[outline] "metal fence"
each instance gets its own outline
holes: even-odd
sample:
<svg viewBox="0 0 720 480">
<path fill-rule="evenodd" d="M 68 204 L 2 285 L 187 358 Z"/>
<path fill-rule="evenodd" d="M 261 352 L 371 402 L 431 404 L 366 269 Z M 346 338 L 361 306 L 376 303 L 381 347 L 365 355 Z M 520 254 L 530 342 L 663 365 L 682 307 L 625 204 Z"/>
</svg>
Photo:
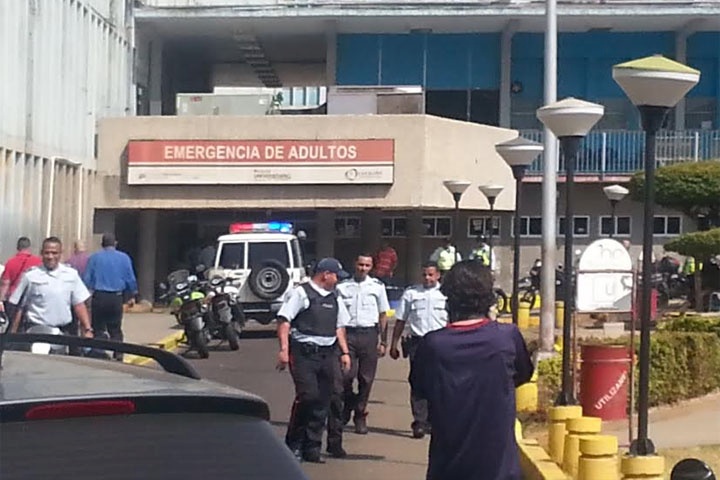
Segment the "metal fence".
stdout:
<svg viewBox="0 0 720 480">
<path fill-rule="evenodd" d="M 641 131 L 617 130 L 593 131 L 584 140 L 577 159 L 576 172 L 580 174 L 631 174 L 643 168 L 645 134 Z M 693 162 L 708 160 L 720 160 L 720 130 L 684 130 L 682 131 L 662 131 L 658 134 L 656 150 L 657 165 L 662 166 L 676 163 Z M 543 142 L 543 130 L 525 130 L 520 132 L 521 136 L 539 142 Z M 530 166 L 529 173 L 543 173 L 543 157 L 541 156 Z M 561 157 L 558 167 L 558 172 L 564 172 L 565 168 L 564 161 Z"/>
</svg>

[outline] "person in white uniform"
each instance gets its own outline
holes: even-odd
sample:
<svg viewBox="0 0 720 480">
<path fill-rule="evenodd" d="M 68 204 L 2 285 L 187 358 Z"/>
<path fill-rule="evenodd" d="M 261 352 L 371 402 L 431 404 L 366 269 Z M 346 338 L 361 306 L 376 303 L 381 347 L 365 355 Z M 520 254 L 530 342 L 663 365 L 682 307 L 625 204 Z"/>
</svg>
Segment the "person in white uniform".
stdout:
<svg viewBox="0 0 720 480">
<path fill-rule="evenodd" d="M 401 337 L 407 323 L 410 327 L 411 335 L 402 341 L 403 357 L 409 357 L 412 369 L 416 350 L 421 339 L 428 333 L 443 328 L 447 325 L 448 315 L 446 308 L 446 297 L 440 292 L 440 272 L 436 263 L 428 262 L 423 265 L 422 273 L 423 283 L 408 288 L 403 295 L 400 306 L 396 314 L 397 318 L 393 332 L 390 351 L 391 358 L 398 359 L 400 355 L 397 344 Z M 430 430 L 427 401 L 417 396 L 411 387 L 410 403 L 414 420 L 411 425 L 414 438 L 423 438 Z"/>
</svg>

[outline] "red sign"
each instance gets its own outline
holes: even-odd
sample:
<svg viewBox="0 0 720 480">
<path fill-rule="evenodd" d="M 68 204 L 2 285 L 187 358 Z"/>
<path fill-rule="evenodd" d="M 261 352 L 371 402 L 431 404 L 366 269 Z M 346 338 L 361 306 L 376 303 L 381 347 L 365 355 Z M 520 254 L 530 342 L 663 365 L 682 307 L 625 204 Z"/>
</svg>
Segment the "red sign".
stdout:
<svg viewBox="0 0 720 480">
<path fill-rule="evenodd" d="M 394 163 L 394 139 L 367 139 L 365 140 L 167 140 L 144 141 L 133 140 L 128 143 L 128 163 L 135 166 L 146 165 L 158 166 L 181 165 L 238 164 L 275 164 L 326 163 L 382 164 L 386 165 Z"/>
</svg>

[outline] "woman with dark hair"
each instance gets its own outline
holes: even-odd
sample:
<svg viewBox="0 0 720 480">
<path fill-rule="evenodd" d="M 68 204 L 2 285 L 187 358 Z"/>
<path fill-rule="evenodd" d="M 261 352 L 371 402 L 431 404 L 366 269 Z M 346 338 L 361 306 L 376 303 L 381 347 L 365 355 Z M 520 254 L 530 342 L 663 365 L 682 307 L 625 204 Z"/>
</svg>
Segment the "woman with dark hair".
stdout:
<svg viewBox="0 0 720 480">
<path fill-rule="evenodd" d="M 494 302 L 492 271 L 479 262 L 463 261 L 454 265 L 444 278 L 441 291 L 447 297 L 448 327 L 426 334 L 418 348 L 410 379 L 412 387 L 417 393 L 428 401 L 429 419 L 432 429 L 426 480 L 514 480 L 522 478 L 514 429 L 516 415 L 515 388 L 529 381 L 533 373 L 533 365 L 523 338 L 515 325 L 499 323 L 489 320 L 488 313 Z"/>
</svg>

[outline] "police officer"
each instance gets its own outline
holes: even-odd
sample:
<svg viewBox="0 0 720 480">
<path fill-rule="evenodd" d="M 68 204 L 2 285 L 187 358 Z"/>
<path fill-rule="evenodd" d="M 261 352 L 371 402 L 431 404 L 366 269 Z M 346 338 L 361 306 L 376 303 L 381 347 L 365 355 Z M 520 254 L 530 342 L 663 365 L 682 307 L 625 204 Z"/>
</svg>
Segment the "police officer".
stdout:
<svg viewBox="0 0 720 480">
<path fill-rule="evenodd" d="M 392 337 L 390 353 L 391 358 L 398 359 L 400 355 L 397 346 L 407 321 L 410 327 L 411 335 L 403 341 L 403 356 L 409 357 L 412 368 L 417 347 L 422 337 L 428 333 L 446 326 L 448 319 L 446 308 L 446 297 L 441 293 L 439 280 L 440 272 L 436 263 L 428 262 L 423 265 L 422 271 L 423 283 L 408 288 L 403 295 L 400 306 L 396 314 L 397 318 Z M 411 408 L 414 420 L 411 425 L 414 438 L 422 438 L 430 431 L 427 402 L 414 393 L 411 386 Z"/>
<path fill-rule="evenodd" d="M 345 335 L 345 328 L 349 321 L 349 315 L 343 302 L 338 301 L 335 289 L 338 280 L 350 277 L 337 259 L 325 257 L 316 264 L 312 278 L 296 287 L 285 300 L 278 314 L 278 326 L 277 333 L 280 345 L 278 357 L 278 368 L 283 371 L 289 363 L 296 393 L 286 436 L 286 443 L 298 459 L 316 463 L 323 463 L 320 454 L 323 430 L 327 419 L 330 400 L 338 379 L 343 375 L 339 370 L 349 371 L 351 362 Z M 347 455 L 342 448 L 342 437 L 333 436 L 328 432 L 327 452 L 338 459 Z"/>
<path fill-rule="evenodd" d="M 491 259 L 490 248 L 488 244 L 484 235 L 480 235 L 477 239 L 477 243 L 476 247 L 472 250 L 469 256 L 469 259 L 479 261 L 484 266 L 491 267 Z"/>
<path fill-rule="evenodd" d="M 348 309 L 351 319 L 346 329 L 347 341 L 352 364 L 351 370 L 344 376 L 343 387 L 343 399 L 342 425 L 346 424 L 354 412 L 355 433 L 367 434 L 367 406 L 373 382 L 376 374 L 378 358 L 385 355 L 387 326 L 386 312 L 390 309 L 384 284 L 379 280 L 368 275 L 373 267 L 373 259 L 370 253 L 361 253 L 356 259 L 354 277 L 338 284 L 337 290 L 340 298 Z M 358 394 L 354 393 L 353 384 L 356 377 L 358 382 Z M 335 414 L 337 409 L 331 408 L 331 415 Z"/>
<path fill-rule="evenodd" d="M 43 241 L 41 253 L 42 265 L 27 270 L 10 298 L 10 302 L 18 307 L 16 311 L 10 329 L 11 333 L 17 331 L 24 313 L 29 324 L 58 327 L 66 334 L 76 334 L 70 331 L 72 322 L 71 309 L 76 313 L 84 337 L 93 337 L 93 332 L 85 302 L 91 296 L 75 269 L 60 263 L 62 252 L 62 242 L 56 237 L 49 237 Z"/>
</svg>

